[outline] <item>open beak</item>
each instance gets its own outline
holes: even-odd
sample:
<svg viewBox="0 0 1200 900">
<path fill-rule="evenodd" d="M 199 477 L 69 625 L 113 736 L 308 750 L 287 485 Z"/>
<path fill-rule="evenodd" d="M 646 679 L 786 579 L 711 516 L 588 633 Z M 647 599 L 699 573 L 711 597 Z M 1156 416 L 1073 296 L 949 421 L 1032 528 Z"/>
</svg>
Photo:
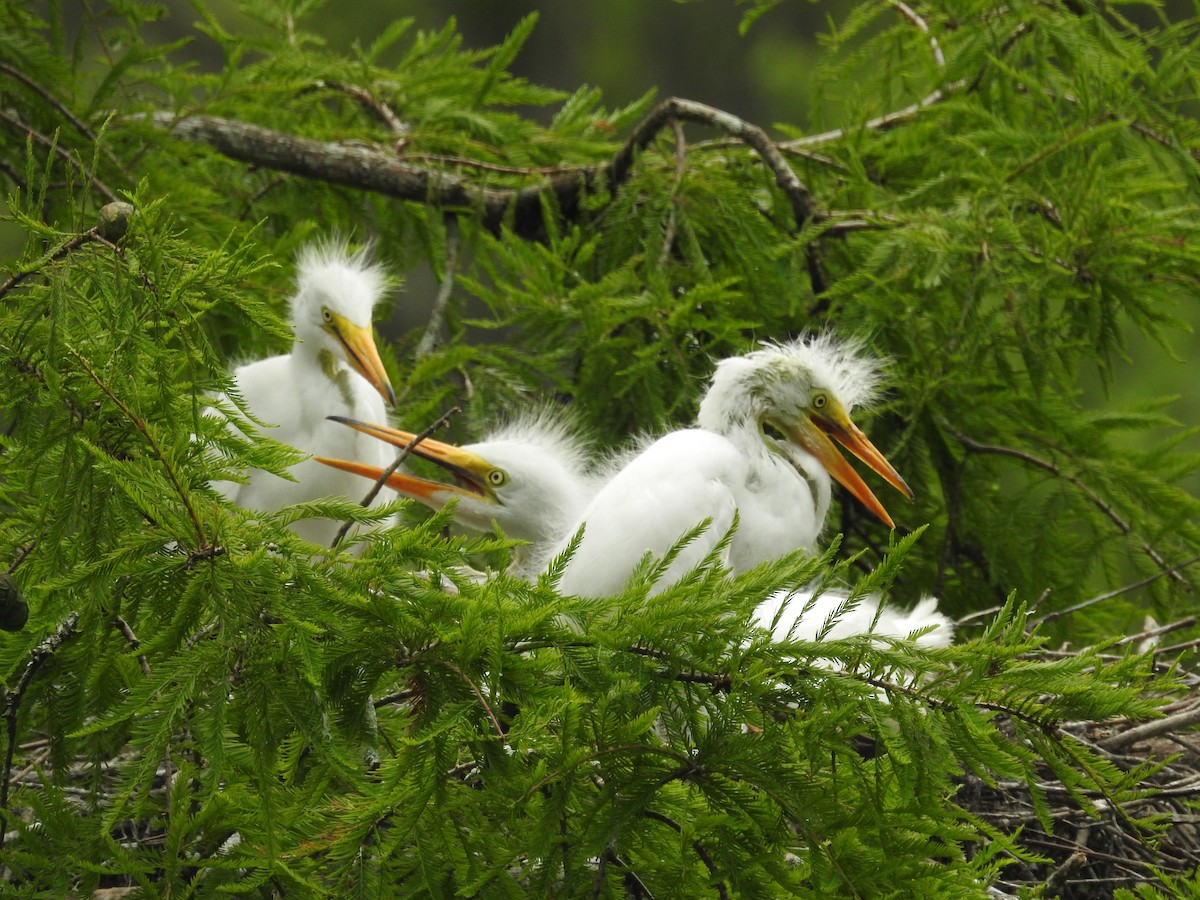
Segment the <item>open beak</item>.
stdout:
<svg viewBox="0 0 1200 900">
<path fill-rule="evenodd" d="M 477 454 L 426 437 L 411 449 L 412 454 L 430 461 L 447 470 L 455 478 L 457 485 L 437 482 L 402 472 L 394 472 L 385 483 L 401 494 L 417 499 L 436 510 L 441 508 L 453 496 L 468 497 L 487 502 L 495 502 L 487 480 L 487 474 L 495 468 Z M 341 416 L 331 416 L 327 418 L 403 449 L 416 440 L 417 435 L 386 426 L 368 423 Z M 384 470 L 378 467 L 350 461 L 320 457 L 314 457 L 317 461 L 331 467 L 377 481 Z"/>
<path fill-rule="evenodd" d="M 331 313 L 331 320 L 327 328 L 342 346 L 350 365 L 371 384 L 383 397 L 390 407 L 395 405 L 395 395 L 374 341 L 370 327 L 362 328 L 337 313 Z"/>
<path fill-rule="evenodd" d="M 793 426 L 780 429 L 788 438 L 803 447 L 817 458 L 832 477 L 848 490 L 869 510 L 891 528 L 896 527 L 889 514 L 867 485 L 837 449 L 830 436 L 840 443 L 909 499 L 914 498 L 911 489 L 887 459 L 849 418 L 845 411 L 831 402 L 822 414 L 811 414 Z"/>
</svg>

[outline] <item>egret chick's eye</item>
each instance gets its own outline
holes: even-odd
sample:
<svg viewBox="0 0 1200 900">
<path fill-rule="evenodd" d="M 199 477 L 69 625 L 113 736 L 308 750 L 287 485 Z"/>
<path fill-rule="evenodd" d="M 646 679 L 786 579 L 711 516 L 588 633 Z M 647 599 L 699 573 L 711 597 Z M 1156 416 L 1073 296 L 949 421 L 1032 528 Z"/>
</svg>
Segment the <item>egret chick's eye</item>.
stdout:
<svg viewBox="0 0 1200 900">
<path fill-rule="evenodd" d="M 327 324 L 332 323 L 333 319 L 332 313 L 328 307 L 322 307 L 321 311 L 323 320 Z"/>
<path fill-rule="evenodd" d="M 490 484 L 494 487 L 500 487 L 506 484 L 509 480 L 506 471 L 499 469 L 493 469 L 488 472 L 487 478 Z"/>
<path fill-rule="evenodd" d="M 813 409 L 820 410 L 826 407 L 828 400 L 827 395 L 823 393 L 816 393 L 813 397 L 811 402 Z"/>
</svg>

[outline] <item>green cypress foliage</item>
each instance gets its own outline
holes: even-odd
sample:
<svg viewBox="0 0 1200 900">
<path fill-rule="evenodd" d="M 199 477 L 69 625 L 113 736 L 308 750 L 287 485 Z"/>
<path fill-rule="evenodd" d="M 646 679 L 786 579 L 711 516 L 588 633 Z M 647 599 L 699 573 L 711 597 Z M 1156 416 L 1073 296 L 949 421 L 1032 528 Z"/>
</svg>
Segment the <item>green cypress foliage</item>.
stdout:
<svg viewBox="0 0 1200 900">
<path fill-rule="evenodd" d="M 0 869 L 6 895 L 85 897 L 104 887 L 135 896 L 981 897 L 1010 871 L 1048 871 L 1045 848 L 974 806 L 964 785 L 1026 790 L 1034 827 L 1050 832 L 1063 805 L 1112 823 L 1146 848 L 1122 897 L 1184 896 L 1197 856 L 1153 855 L 1173 823 L 1145 802 L 1163 759 L 1110 752 L 1081 725 L 1148 720 L 1195 686 L 1185 666 L 1111 638 L 1138 630 L 1145 611 L 1173 624 L 1194 613 L 1200 506 L 1193 494 L 1198 459 L 1162 397 L 1114 411 L 1084 397 L 1081 380 L 1136 378 L 1121 362 L 1134 335 L 1168 354 L 1193 312 L 1200 273 L 1196 19 L 1174 20 L 1151 3 L 937 0 L 924 4 L 863 2 L 828 25 L 809 122 L 747 123 L 687 100 L 606 108 L 597 90 L 551 91 L 509 73 L 537 20 L 530 15 L 496 48 L 467 47 L 452 22 L 434 33 L 388 22 L 370 45 L 336 53 L 291 2 L 239 3 L 257 27 L 236 31 L 215 5 L 198 0 L 172 22 L 179 42 L 162 41 L 161 6 L 102 1 L 71 23 L 62 4 L 0 3 L 0 174 L 18 250 L 0 279 L 0 565 L 3 707 Z M 598 601 L 558 595 L 551 572 L 531 585 L 501 572 L 514 547 L 504 535 L 447 536 L 453 510 L 428 515 L 404 502 L 370 510 L 338 497 L 264 514 L 231 507 L 208 485 L 255 468 L 281 471 L 300 458 L 232 400 L 219 405 L 253 437 L 235 436 L 205 410 L 230 389 L 229 363 L 287 347 L 286 298 L 296 249 L 331 232 L 377 241 L 377 255 L 397 274 L 428 265 L 447 290 L 434 322 L 382 341 L 404 428 L 418 431 L 461 404 L 445 438 L 475 438 L 497 412 L 549 397 L 612 449 L 636 433 L 689 423 L 714 359 L 820 329 L 861 336 L 887 361 L 888 392 L 864 426 L 917 492 L 915 504 L 894 503 L 895 536 L 839 497 L 824 555 L 799 554 L 730 578 L 714 558 L 654 597 L 652 559 L 619 595 Z M 897 641 L 774 642 L 751 618 L 764 597 L 816 579 L 911 602 L 932 591 L 954 615 L 976 614 L 946 650 Z M 360 555 L 304 544 L 287 524 L 317 514 L 375 525 L 399 511 L 401 524 L 358 538 Z M 188 63 L 190 42 L 219 47 L 215 68 Z M 774 0 L 753 4 L 744 27 L 769 28 Z M 1143 579 L 1146 585 L 1077 612 L 1070 608 Z M 497 572 L 480 584 L 461 574 L 465 564 Z M 290 163 L 265 155 L 287 141 Z"/>
</svg>

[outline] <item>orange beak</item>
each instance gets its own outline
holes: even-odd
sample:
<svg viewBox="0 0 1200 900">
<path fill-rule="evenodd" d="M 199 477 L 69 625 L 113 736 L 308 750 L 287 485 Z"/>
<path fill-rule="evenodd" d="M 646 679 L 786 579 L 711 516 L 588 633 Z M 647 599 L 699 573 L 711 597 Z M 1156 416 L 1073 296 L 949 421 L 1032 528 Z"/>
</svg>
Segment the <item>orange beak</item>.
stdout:
<svg viewBox="0 0 1200 900">
<path fill-rule="evenodd" d="M 330 420 L 343 424 L 400 448 L 410 447 L 412 454 L 433 462 L 447 470 L 459 484 L 441 483 L 398 471 L 388 477 L 386 484 L 397 492 L 421 501 L 435 510 L 441 508 L 453 496 L 470 497 L 487 502 L 496 502 L 486 475 L 495 468 L 481 457 L 463 449 L 428 438 L 412 447 L 417 435 L 387 426 L 368 423 L 341 416 L 329 416 Z M 334 468 L 377 481 L 384 470 L 378 467 L 345 460 L 315 457 L 317 461 Z"/>
<path fill-rule="evenodd" d="M 831 398 L 822 413 L 811 412 L 799 422 L 787 427 L 777 426 L 783 434 L 815 456 L 834 479 L 849 491 L 869 510 L 890 528 L 896 527 L 889 514 L 867 485 L 837 449 L 830 437 L 835 439 L 909 499 L 913 499 L 913 493 L 904 480 L 886 458 L 854 423 L 840 406 Z"/>
</svg>

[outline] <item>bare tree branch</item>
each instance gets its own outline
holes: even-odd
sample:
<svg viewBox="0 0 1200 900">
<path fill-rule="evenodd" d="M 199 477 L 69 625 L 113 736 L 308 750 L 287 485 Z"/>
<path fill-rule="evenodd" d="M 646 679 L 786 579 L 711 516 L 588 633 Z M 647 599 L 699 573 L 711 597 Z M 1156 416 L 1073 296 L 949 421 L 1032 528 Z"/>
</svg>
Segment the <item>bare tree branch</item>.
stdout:
<svg viewBox="0 0 1200 900">
<path fill-rule="evenodd" d="M 946 61 L 936 37 L 932 34 L 928 25 L 923 18 L 902 0 L 886 0 L 887 4 L 899 11 L 901 15 L 928 37 L 930 47 L 935 63 L 941 68 L 945 67 Z"/>
<path fill-rule="evenodd" d="M 454 287 L 458 255 L 458 227 L 456 217 L 449 217 L 446 222 L 445 260 L 442 280 L 433 304 L 428 324 L 414 352 L 414 358 L 418 360 L 428 355 L 442 339 L 442 329 L 447 309 Z"/>
<path fill-rule="evenodd" d="M 947 425 L 947 429 L 968 452 L 984 455 L 999 455 L 1017 459 L 1065 480 L 1077 489 L 1126 536 L 1132 536 L 1133 527 L 1106 501 L 1092 488 L 1077 477 L 1066 473 L 1056 464 L 1019 449 L 982 443 L 975 440 Z M 1170 565 L 1148 542 L 1142 542 L 1142 551 L 1176 581 L 1191 590 L 1191 583 L 1176 570 L 1182 567 Z"/>
<path fill-rule="evenodd" d="M 458 176 L 417 166 L 380 146 L 365 142 L 325 142 L 276 131 L 246 122 L 213 116 L 176 117 L 168 112 L 154 112 L 148 121 L 180 138 L 209 145 L 232 159 L 321 181 L 374 192 L 406 200 L 474 211 L 487 229 L 497 234 L 505 224 L 521 237 L 534 238 L 542 233 L 542 199 L 549 193 L 567 218 L 578 217 L 583 196 L 604 187 L 612 191 L 629 179 L 636 156 L 647 148 L 661 130 L 680 120 L 716 127 L 755 151 L 790 201 L 798 227 L 819 218 L 817 206 L 778 148 L 761 128 L 711 106 L 673 97 L 653 109 L 609 162 L 583 167 L 571 166 L 551 171 L 536 184 L 517 189 L 482 188 Z"/>
<path fill-rule="evenodd" d="M 80 615 L 73 612 L 61 623 L 56 630 L 33 649 L 22 673 L 16 684 L 8 694 L 4 707 L 3 715 L 7 726 L 7 741 L 3 769 L 0 773 L 0 816 L 7 819 L 10 776 L 17 739 L 17 720 L 23 698 L 38 670 L 47 659 L 51 657 L 66 640 L 74 634 Z M 0 850 L 4 845 L 7 834 L 0 824 Z"/>
<path fill-rule="evenodd" d="M 0 110 L 0 120 L 16 130 L 25 133 L 27 137 L 49 150 L 82 173 L 101 195 L 110 203 L 118 200 L 117 195 L 87 167 L 79 157 L 58 144 L 56 140 L 41 133 L 9 111 Z"/>
</svg>

